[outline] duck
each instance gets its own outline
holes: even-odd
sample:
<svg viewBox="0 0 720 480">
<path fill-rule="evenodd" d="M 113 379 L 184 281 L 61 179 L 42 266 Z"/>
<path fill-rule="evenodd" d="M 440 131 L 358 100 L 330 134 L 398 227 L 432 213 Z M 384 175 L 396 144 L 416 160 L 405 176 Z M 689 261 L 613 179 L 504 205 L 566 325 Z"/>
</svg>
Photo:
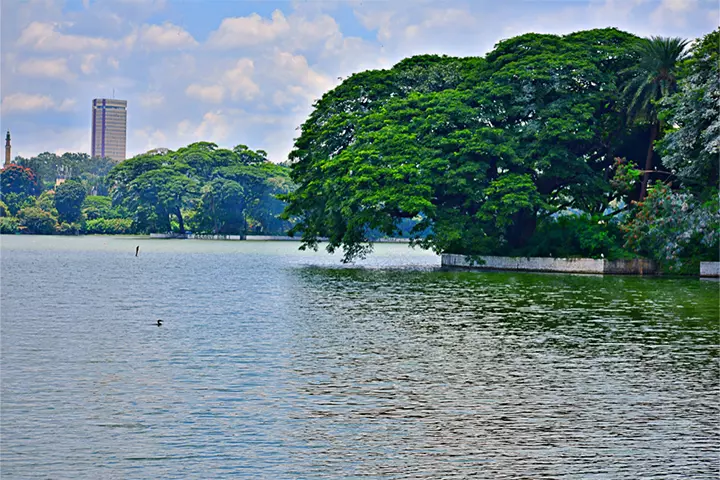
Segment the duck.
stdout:
<svg viewBox="0 0 720 480">
<path fill-rule="evenodd" d="M 162 326 L 163 320 L 159 319 L 157 321 L 157 325 L 158 327 Z"/>
</svg>

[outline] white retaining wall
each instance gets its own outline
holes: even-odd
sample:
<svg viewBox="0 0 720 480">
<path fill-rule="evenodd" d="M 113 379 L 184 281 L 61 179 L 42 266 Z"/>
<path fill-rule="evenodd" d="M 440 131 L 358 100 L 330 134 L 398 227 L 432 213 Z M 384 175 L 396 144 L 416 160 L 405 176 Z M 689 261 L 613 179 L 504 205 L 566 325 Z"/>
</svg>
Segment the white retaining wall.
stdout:
<svg viewBox="0 0 720 480">
<path fill-rule="evenodd" d="M 658 272 L 654 263 L 645 259 L 608 261 L 604 259 L 576 258 L 516 257 L 483 256 L 479 257 L 486 263 L 476 265 L 463 255 L 451 254 L 441 254 L 441 265 L 445 267 L 453 267 L 492 270 L 506 270 L 573 273 L 594 274 L 654 274 Z"/>
<path fill-rule="evenodd" d="M 705 277 L 720 277 L 720 262 L 700 262 L 700 276 Z"/>
<path fill-rule="evenodd" d="M 191 239 L 212 240 L 243 240 L 246 238 L 241 235 L 220 235 L 222 234 L 217 235 L 207 234 L 208 235 L 200 234 L 191 234 L 187 237 Z"/>
</svg>

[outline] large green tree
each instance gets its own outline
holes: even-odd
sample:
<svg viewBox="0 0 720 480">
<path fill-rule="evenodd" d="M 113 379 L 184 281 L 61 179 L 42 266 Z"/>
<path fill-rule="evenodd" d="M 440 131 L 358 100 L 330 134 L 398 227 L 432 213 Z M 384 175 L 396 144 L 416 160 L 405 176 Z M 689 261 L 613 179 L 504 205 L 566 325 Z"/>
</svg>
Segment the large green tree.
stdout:
<svg viewBox="0 0 720 480">
<path fill-rule="evenodd" d="M 641 186 L 640 199 L 645 197 L 649 180 L 654 166 L 654 145 L 662 128 L 661 121 L 658 116 L 657 102 L 675 92 L 677 88 L 677 79 L 679 65 L 686 55 L 687 40 L 679 38 L 652 37 L 638 41 L 634 49 L 637 59 L 637 63 L 625 71 L 629 78 L 623 89 L 623 93 L 627 102 L 627 110 L 629 118 L 634 121 L 644 122 L 650 125 L 650 135 L 644 168 L 644 173 Z"/>
<path fill-rule="evenodd" d="M 37 177 L 32 169 L 15 164 L 11 164 L 0 170 L 0 200 L 6 204 L 11 215 L 16 215 L 18 211 L 33 204 L 34 198 L 40 191 L 40 187 L 38 183 Z"/>
<path fill-rule="evenodd" d="M 472 253 L 508 253 L 521 248 L 534 232 L 539 220 L 567 207 L 593 212 L 603 211 L 616 194 L 606 180 L 613 175 L 614 157 L 625 156 L 627 125 L 623 122 L 618 103 L 618 72 L 632 66 L 635 37 L 611 28 L 562 36 L 528 34 L 502 42 L 483 60 L 473 59 L 424 58 L 413 67 L 413 88 L 397 89 L 386 84 L 407 77 L 407 60 L 388 72 L 367 72 L 350 78 L 322 98 L 305 124 L 292 152 L 292 177 L 299 187 L 285 198 L 290 202 L 285 217 L 299 219 L 292 232 L 301 232 L 304 245 L 316 248 L 319 237 L 328 237 L 328 251 L 343 248 L 345 262 L 368 251 L 368 231 L 378 230 L 388 235 L 396 234 L 403 219 L 418 219 L 414 232 L 422 246 L 445 252 Z M 433 81 L 442 65 L 446 81 Z"/>
<path fill-rule="evenodd" d="M 180 233 L 185 233 L 185 226 L 182 212 L 184 208 L 191 206 L 198 193 L 198 186 L 196 181 L 170 168 L 162 168 L 144 173 L 133 180 L 128 186 L 131 201 L 137 205 L 141 204 L 145 206 L 151 205 L 155 207 L 155 212 L 164 219 L 173 216 L 177 219 Z"/>
<path fill-rule="evenodd" d="M 253 151 L 244 145 L 238 145 L 233 150 L 220 148 L 212 142 L 197 142 L 177 150 L 159 154 L 144 154 L 122 162 L 109 173 L 108 178 L 115 205 L 121 205 L 133 212 L 137 228 L 147 231 L 167 231 L 171 228 L 170 217 L 177 219 L 179 230 L 185 231 L 185 217 L 190 218 L 190 226 L 196 231 L 202 233 L 223 233 L 244 234 L 250 221 L 265 233 L 271 230 L 276 233 L 285 225 L 277 217 L 282 209 L 277 207 L 276 195 L 287 192 L 291 187 L 288 179 L 289 168 L 268 162 L 265 151 Z"/>
<path fill-rule="evenodd" d="M 17 215 L 19 223 L 19 229 L 24 233 L 44 235 L 47 235 L 55 233 L 56 221 L 54 217 L 49 213 L 37 207 L 26 207 L 19 211 Z"/>
<path fill-rule="evenodd" d="M 679 91 L 661 102 L 661 118 L 670 129 L 659 143 L 658 151 L 662 154 L 662 161 L 681 181 L 684 186 L 698 193 L 710 187 L 717 188 L 719 179 L 720 131 L 720 29 L 716 29 L 696 43 L 691 50 L 691 56 L 687 63 L 688 75 L 679 85 Z"/>
<path fill-rule="evenodd" d="M 86 196 L 86 191 L 82 184 L 77 181 L 70 180 L 63 183 L 58 186 L 55 191 L 54 201 L 54 205 L 58 213 L 59 221 L 71 223 L 76 222 L 81 218 L 82 212 L 82 206 Z"/>
<path fill-rule="evenodd" d="M 36 196 L 39 192 L 39 187 L 37 177 L 32 169 L 15 164 L 11 164 L 0 170 L 0 194 L 4 196 L 11 193 L 19 194 L 27 196 Z"/>
</svg>

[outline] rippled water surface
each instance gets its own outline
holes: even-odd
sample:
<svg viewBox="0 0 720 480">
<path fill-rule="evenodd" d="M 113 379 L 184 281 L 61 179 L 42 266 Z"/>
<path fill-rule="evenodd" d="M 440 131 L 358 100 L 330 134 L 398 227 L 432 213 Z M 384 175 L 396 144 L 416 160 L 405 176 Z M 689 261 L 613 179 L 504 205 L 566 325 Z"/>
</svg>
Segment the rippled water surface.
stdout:
<svg viewBox="0 0 720 480">
<path fill-rule="evenodd" d="M 379 245 L 368 260 L 347 268 L 334 256 L 297 251 L 297 243 L 269 242 L 156 241 L 105 237 L 1 237 L 1 363 L 0 470 L 3 478 L 101 479 L 300 478 L 494 478 L 652 479 L 717 478 L 720 471 L 718 379 L 718 282 L 700 280 L 440 271 L 438 257 L 400 245 Z"/>
</svg>

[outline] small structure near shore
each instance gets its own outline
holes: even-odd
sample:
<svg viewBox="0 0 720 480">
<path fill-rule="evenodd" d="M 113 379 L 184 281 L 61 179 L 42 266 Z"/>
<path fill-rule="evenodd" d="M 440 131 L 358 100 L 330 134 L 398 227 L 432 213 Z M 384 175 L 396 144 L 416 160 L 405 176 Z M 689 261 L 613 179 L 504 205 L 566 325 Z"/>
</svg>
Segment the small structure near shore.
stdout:
<svg viewBox="0 0 720 480">
<path fill-rule="evenodd" d="M 441 254 L 441 265 L 445 267 L 484 270 L 496 270 L 548 272 L 592 274 L 659 275 L 659 269 L 655 262 L 646 259 L 614 260 L 583 258 L 516 257 L 480 256 L 484 263 L 479 264 L 472 261 L 470 257 L 464 255 L 450 254 Z"/>
</svg>

